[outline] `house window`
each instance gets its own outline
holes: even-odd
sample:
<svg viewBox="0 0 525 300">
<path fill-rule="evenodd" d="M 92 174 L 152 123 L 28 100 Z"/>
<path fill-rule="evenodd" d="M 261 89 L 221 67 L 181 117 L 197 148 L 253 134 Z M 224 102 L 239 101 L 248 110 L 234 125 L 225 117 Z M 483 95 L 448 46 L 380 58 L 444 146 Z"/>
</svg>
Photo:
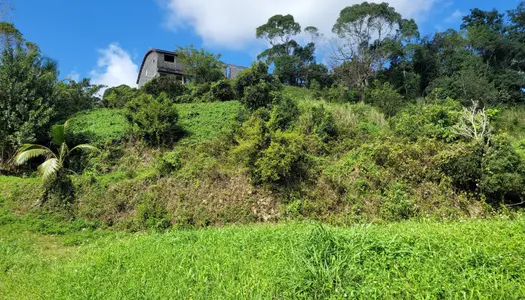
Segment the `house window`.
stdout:
<svg viewBox="0 0 525 300">
<path fill-rule="evenodd" d="M 175 61 L 175 56 L 173 55 L 166 55 L 168 54 L 164 55 L 164 60 L 165 62 L 169 62 L 174 63 Z"/>
</svg>

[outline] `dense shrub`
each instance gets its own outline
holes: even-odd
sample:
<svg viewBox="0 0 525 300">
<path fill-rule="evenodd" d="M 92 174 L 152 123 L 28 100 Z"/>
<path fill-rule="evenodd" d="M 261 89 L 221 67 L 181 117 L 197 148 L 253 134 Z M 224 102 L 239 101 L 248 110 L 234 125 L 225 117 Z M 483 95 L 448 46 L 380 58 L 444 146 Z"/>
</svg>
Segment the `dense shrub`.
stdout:
<svg viewBox="0 0 525 300">
<path fill-rule="evenodd" d="M 168 152 L 166 153 L 161 157 L 157 159 L 157 169 L 162 177 L 163 176 L 169 175 L 174 172 L 180 169 L 181 167 L 181 156 L 180 152 L 174 151 L 172 152 Z"/>
<path fill-rule="evenodd" d="M 453 184 L 455 187 L 465 191 L 477 191 L 483 174 L 482 171 L 483 147 L 476 143 L 470 143 L 468 144 L 458 144 L 439 154 L 436 158 L 441 167 L 442 171 L 451 179 Z"/>
<path fill-rule="evenodd" d="M 326 93 L 326 97 L 328 101 L 336 103 L 340 103 L 355 102 L 359 99 L 358 98 L 356 91 L 350 89 L 346 86 L 341 84 L 334 84 L 331 88 L 327 89 Z"/>
<path fill-rule="evenodd" d="M 238 146 L 234 150 L 233 154 L 237 161 L 242 161 L 250 173 L 253 183 L 257 184 L 262 183 L 279 183 L 290 182 L 303 176 L 304 172 L 302 166 L 305 161 L 306 153 L 304 146 L 304 138 L 301 134 L 287 130 L 286 132 L 282 129 L 288 129 L 296 117 L 283 110 L 283 109 L 289 106 L 296 106 L 292 100 L 283 100 L 283 106 L 276 105 L 270 113 L 267 109 L 259 109 L 248 119 L 240 130 L 237 137 Z"/>
<path fill-rule="evenodd" d="M 337 136 L 337 130 L 335 121 L 333 117 L 332 113 L 325 109 L 323 105 L 318 107 L 312 107 L 309 112 L 309 114 L 311 117 L 311 129 L 310 127 L 311 132 L 319 137 L 323 142 L 327 142 L 331 138 Z"/>
<path fill-rule="evenodd" d="M 153 195 L 149 193 L 142 193 L 139 198 L 139 204 L 137 205 L 136 212 L 135 220 L 137 227 L 131 229 L 140 229 L 138 230 L 150 229 L 158 231 L 162 231 L 172 226 L 168 216 L 168 212 L 164 204 L 158 199 Z"/>
<path fill-rule="evenodd" d="M 234 100 L 235 98 L 235 92 L 230 81 L 228 80 L 221 80 L 217 82 L 216 82 L 211 85 L 211 94 L 213 98 L 218 100 L 221 101 L 227 101 Z"/>
<path fill-rule="evenodd" d="M 301 170 L 305 157 L 304 149 L 302 147 L 302 138 L 299 134 L 292 132 L 285 132 L 277 131 L 271 134 L 271 140 L 268 147 L 262 151 L 252 167 L 250 171 L 257 182 L 268 183 L 283 181 L 288 181 L 301 178 Z"/>
<path fill-rule="evenodd" d="M 125 110 L 125 115 L 127 119 L 132 126 L 132 130 L 135 135 L 143 139 L 147 142 L 154 145 L 163 145 L 168 144 L 174 141 L 178 134 L 177 122 L 178 120 L 178 113 L 172 101 L 168 98 L 166 94 L 162 94 L 156 98 L 150 95 L 142 95 L 136 98 L 127 104 Z"/>
<path fill-rule="evenodd" d="M 372 87 L 365 92 L 365 102 L 380 108 L 387 116 L 392 116 L 396 114 L 403 106 L 405 102 L 403 97 L 395 90 L 393 86 L 388 83 L 380 84 L 377 80 Z"/>
<path fill-rule="evenodd" d="M 410 105 L 401 111 L 401 112 L 391 119 L 391 124 L 395 134 L 399 136 L 404 136 L 414 140 L 423 137 L 437 138 L 446 141 L 453 141 L 456 137 L 453 127 L 458 122 L 461 111 L 461 107 L 460 103 L 447 97 L 447 100 L 436 100 L 429 104 L 419 103 Z"/>
<path fill-rule="evenodd" d="M 300 113 L 296 102 L 290 98 L 286 97 L 280 97 L 280 96 L 273 100 L 277 102 L 273 107 L 270 115 L 270 119 L 268 123 L 269 128 L 274 131 L 279 129 L 283 131 L 287 129 L 298 119 Z"/>
<path fill-rule="evenodd" d="M 481 180 L 481 189 L 489 201 L 494 202 L 517 203 L 523 201 L 525 190 L 525 166 L 522 158 L 516 153 L 507 137 L 502 136 L 496 136 L 493 140 L 491 144 L 483 158 L 483 176 Z"/>
<path fill-rule="evenodd" d="M 102 103 L 103 107 L 110 108 L 122 108 L 129 102 L 135 98 L 141 93 L 138 89 L 130 87 L 126 85 L 120 85 L 120 86 L 109 88 L 105 91 L 102 99 Z"/>
<path fill-rule="evenodd" d="M 244 95 L 241 99 L 241 103 L 250 111 L 254 111 L 260 108 L 269 107 L 273 102 L 275 96 L 274 91 L 274 87 L 269 83 L 265 82 L 261 80 L 259 83 L 252 86 L 248 86 L 244 91 Z"/>
<path fill-rule="evenodd" d="M 173 75 L 169 75 L 167 76 L 158 76 L 154 78 L 145 84 L 142 88 L 144 92 L 155 97 L 159 97 L 163 93 L 165 93 L 167 97 L 173 101 L 177 101 L 177 98 L 187 93 L 187 87 L 182 83 L 180 79 Z"/>
<path fill-rule="evenodd" d="M 236 78 L 234 84 L 234 88 L 238 99 L 242 99 L 244 97 L 246 89 L 251 86 L 258 85 L 262 81 L 271 84 L 274 88 L 272 89 L 278 90 L 282 87 L 279 81 L 272 76 L 273 75 L 268 74 L 268 65 L 262 62 L 257 62 L 252 64 L 251 68 L 243 70 Z"/>
</svg>

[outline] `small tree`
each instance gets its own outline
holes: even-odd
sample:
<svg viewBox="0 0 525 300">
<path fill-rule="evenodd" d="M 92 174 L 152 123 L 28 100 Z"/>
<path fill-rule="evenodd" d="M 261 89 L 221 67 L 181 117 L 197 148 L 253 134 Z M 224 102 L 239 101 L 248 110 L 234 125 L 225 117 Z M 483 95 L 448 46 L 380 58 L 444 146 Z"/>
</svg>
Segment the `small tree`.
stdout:
<svg viewBox="0 0 525 300">
<path fill-rule="evenodd" d="M 132 100 L 140 94 L 140 90 L 130 87 L 126 85 L 120 85 L 120 86 L 109 88 L 105 91 L 102 100 L 102 106 L 109 108 L 123 108 L 126 104 Z"/>
<path fill-rule="evenodd" d="M 468 108 L 464 106 L 463 111 L 458 123 L 454 128 L 454 133 L 472 140 L 482 145 L 488 145 L 492 136 L 493 129 L 490 123 L 490 116 L 491 111 L 487 111 L 484 107 L 479 110 L 479 103 L 476 101 L 472 101 L 473 105 Z"/>
<path fill-rule="evenodd" d="M 202 49 L 198 50 L 191 45 L 188 47 L 179 47 L 175 52 L 178 58 L 185 66 L 185 72 L 193 82 L 198 83 L 214 82 L 224 78 L 223 70 L 225 66 L 220 60 L 221 54 L 215 55 Z"/>
<path fill-rule="evenodd" d="M 167 76 L 159 76 L 146 83 L 142 88 L 142 91 L 154 97 L 159 97 L 164 92 L 168 98 L 175 102 L 177 101 L 177 98 L 185 94 L 188 90 L 186 86 L 174 75 L 169 75 Z"/>
<path fill-rule="evenodd" d="M 47 195 L 58 179 L 65 175 L 66 165 L 70 156 L 75 150 L 88 151 L 99 150 L 95 147 L 88 144 L 81 144 L 70 148 L 66 142 L 66 135 L 68 124 L 67 120 L 63 125 L 56 125 L 52 127 L 50 134 L 52 140 L 52 144 L 56 146 L 58 151 L 54 152 L 51 148 L 36 144 L 29 144 L 23 145 L 14 158 L 14 164 L 18 166 L 25 164 L 30 160 L 37 157 L 45 157 L 45 161 L 38 166 L 38 171 L 42 179 L 46 186 L 44 196 L 38 201 L 39 205 L 43 204 L 46 199 L 47 201 Z"/>
</svg>

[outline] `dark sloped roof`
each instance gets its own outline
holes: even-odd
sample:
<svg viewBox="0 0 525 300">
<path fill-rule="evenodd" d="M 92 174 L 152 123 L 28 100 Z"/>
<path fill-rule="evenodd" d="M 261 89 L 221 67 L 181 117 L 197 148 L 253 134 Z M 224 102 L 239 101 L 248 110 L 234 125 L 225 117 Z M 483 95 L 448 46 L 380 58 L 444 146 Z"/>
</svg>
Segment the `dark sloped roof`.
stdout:
<svg viewBox="0 0 525 300">
<path fill-rule="evenodd" d="M 141 74 L 147 57 L 152 53 L 158 53 L 172 55 L 176 56 L 176 53 L 171 51 L 164 50 L 152 48 L 146 53 L 141 64 L 141 66 L 138 74 L 137 81 L 136 83 L 139 84 Z"/>
</svg>

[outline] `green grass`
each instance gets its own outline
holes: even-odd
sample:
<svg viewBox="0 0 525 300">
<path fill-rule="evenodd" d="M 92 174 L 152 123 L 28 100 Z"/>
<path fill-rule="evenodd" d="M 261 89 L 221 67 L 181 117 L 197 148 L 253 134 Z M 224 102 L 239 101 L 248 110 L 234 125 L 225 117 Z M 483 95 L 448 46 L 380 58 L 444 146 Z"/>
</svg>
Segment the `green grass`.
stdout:
<svg viewBox="0 0 525 300">
<path fill-rule="evenodd" d="M 70 120 L 70 127 L 74 136 L 80 137 L 90 143 L 96 144 L 106 142 L 120 141 L 125 137 L 127 125 L 127 121 L 123 115 L 121 110 L 103 108 L 79 113 Z"/>
<path fill-rule="evenodd" d="M 440 299 L 516 299 L 525 296 L 525 219 L 509 220 L 474 221 L 454 223 L 419 223 L 413 222 L 385 225 L 359 226 L 348 228 L 329 228 L 306 223 L 218 228 L 201 230 L 173 231 L 163 234 L 148 233 L 128 234 L 96 230 L 82 222 L 66 226 L 64 231 L 42 230 L 36 225 L 24 225 L 30 220 L 10 216 L 8 222 L 0 222 L 0 299 L 276 299 L 299 298 L 311 299 L 330 298 L 390 299 L 395 298 Z"/>
<path fill-rule="evenodd" d="M 234 128 L 236 118 L 242 105 L 237 101 L 230 101 L 228 102 L 196 103 L 186 104 L 176 104 L 179 114 L 179 125 L 183 128 L 187 135 L 181 142 L 189 143 L 200 142 L 212 139 L 231 132 Z"/>
<path fill-rule="evenodd" d="M 198 103 L 186 104 L 176 104 L 179 114 L 179 125 L 185 130 L 186 135 L 181 142 L 192 143 L 204 141 L 215 138 L 228 133 L 234 129 L 235 120 L 242 105 L 237 101 L 230 101 L 228 102 Z M 70 120 L 70 126 L 74 135 L 78 138 L 91 143 L 98 144 L 108 141 L 119 141 L 123 139 L 126 133 L 127 123 L 122 113 L 122 110 L 102 108 L 84 112 L 77 115 Z"/>
</svg>

